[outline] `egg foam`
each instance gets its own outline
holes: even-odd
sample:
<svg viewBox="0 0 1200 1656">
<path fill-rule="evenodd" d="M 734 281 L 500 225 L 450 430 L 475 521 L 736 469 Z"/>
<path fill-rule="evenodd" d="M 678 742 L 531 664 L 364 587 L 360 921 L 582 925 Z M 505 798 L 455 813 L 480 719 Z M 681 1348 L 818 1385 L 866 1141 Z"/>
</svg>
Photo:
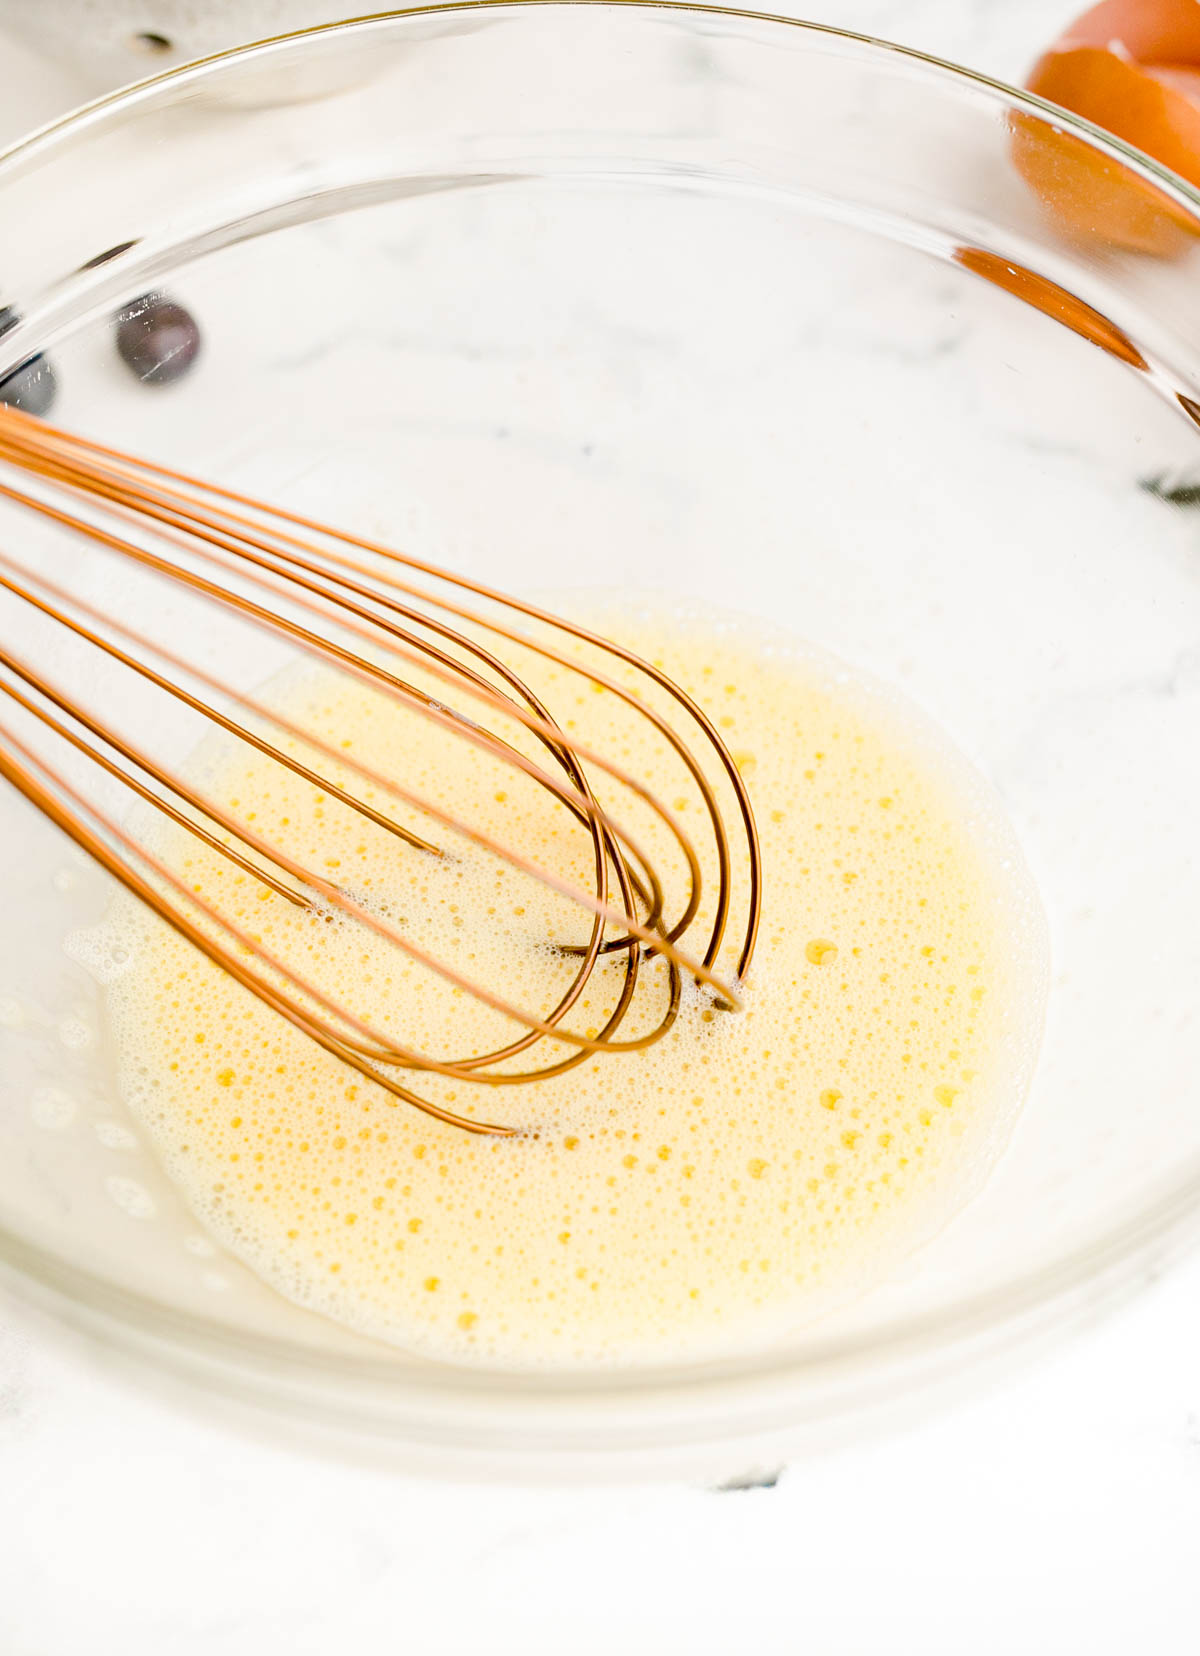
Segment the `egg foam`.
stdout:
<svg viewBox="0 0 1200 1656">
<path fill-rule="evenodd" d="M 405 1072 L 415 1090 L 455 1111 L 516 1126 L 515 1138 L 475 1136 L 427 1117 L 343 1065 L 256 999 L 134 899 L 120 895 L 106 925 L 112 955 L 127 962 L 106 991 L 125 1095 L 190 1206 L 212 1235 L 285 1296 L 368 1336 L 443 1360 L 514 1367 L 633 1364 L 718 1355 L 780 1340 L 833 1305 L 883 1279 L 971 1196 L 1003 1147 L 1028 1085 L 1040 1037 L 1047 983 L 1045 926 L 1034 886 L 994 792 L 917 709 L 834 660 L 747 622 L 614 611 L 602 628 L 661 667 L 702 705 L 727 742 L 755 804 L 763 857 L 764 917 L 740 1012 L 724 1010 L 689 982 L 670 1032 L 643 1052 L 594 1056 L 564 1075 L 503 1088 Z M 574 968 L 554 943 L 587 936 L 588 913 L 462 838 L 443 859 L 410 847 L 248 747 L 212 738 L 188 764 L 214 797 L 460 970 L 536 1010 L 552 1005 Z M 156 829 L 159 854 L 175 854 L 189 881 L 281 956 L 321 972 L 322 985 L 396 1037 L 442 1057 L 487 1051 L 520 1033 L 511 1022 L 356 925 L 295 907 L 172 826 Z M 307 669 L 269 687 L 274 704 L 359 762 L 377 764 L 538 861 L 588 883 L 590 844 L 581 829 L 514 772 L 343 675 Z M 567 726 L 649 785 L 686 826 L 699 827 L 700 800 L 678 763 L 615 696 L 529 654 L 519 668 Z M 589 1032 L 602 1023 L 622 980 L 619 957 L 606 958 L 568 1024 Z M 683 890 L 662 825 L 639 817 L 638 832 L 663 867 L 670 908 Z M 729 971 L 745 904 L 745 851 L 735 853 L 736 902 L 720 967 Z M 649 962 L 651 1000 L 621 1032 L 648 1028 L 666 993 L 664 968 Z M 711 912 L 715 882 L 707 853 L 701 919 Z"/>
</svg>

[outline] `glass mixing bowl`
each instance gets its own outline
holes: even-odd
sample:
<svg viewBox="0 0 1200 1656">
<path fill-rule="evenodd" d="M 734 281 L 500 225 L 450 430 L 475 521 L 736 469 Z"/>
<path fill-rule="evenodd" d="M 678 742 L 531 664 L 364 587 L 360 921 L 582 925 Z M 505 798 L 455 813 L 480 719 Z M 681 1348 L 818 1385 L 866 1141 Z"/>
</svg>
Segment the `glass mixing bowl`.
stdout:
<svg viewBox="0 0 1200 1656">
<path fill-rule="evenodd" d="M 1200 310 L 1195 303 L 1199 201 L 1183 184 L 1078 121 L 980 77 L 877 42 L 769 17 L 655 4 L 437 6 L 274 41 L 147 82 L 39 132 L 0 160 L 5 299 L 26 319 L 0 340 L 0 375 L 40 349 L 54 361 L 62 423 L 358 528 L 513 589 L 656 588 L 770 618 L 898 686 L 932 715 L 999 788 L 1039 885 L 1052 929 L 1053 979 L 1045 1044 L 1025 1112 L 997 1169 L 969 1208 L 874 1292 L 764 1353 L 693 1366 L 567 1376 L 453 1368 L 371 1344 L 278 1298 L 203 1236 L 127 1117 L 113 1079 L 98 984 L 62 948 L 65 935 L 104 910 L 105 882 L 10 792 L 1 796 L 0 1252 L 5 1278 L 106 1339 L 317 1431 L 436 1470 L 528 1476 L 738 1470 L 950 1395 L 1001 1360 L 1075 1324 L 1158 1268 L 1200 1211 L 1200 860 L 1200 517 Z M 1178 239 L 1173 261 L 1068 236 L 1013 165 L 1013 142 L 1042 144 L 1042 184 L 1129 192 Z M 159 285 L 195 310 L 206 342 L 195 372 L 170 388 L 139 385 L 113 352 L 113 308 Z M 30 525 L 7 511 L 0 528 L 11 545 Z M 168 630 L 194 621 L 186 606 L 161 617 Z"/>
</svg>

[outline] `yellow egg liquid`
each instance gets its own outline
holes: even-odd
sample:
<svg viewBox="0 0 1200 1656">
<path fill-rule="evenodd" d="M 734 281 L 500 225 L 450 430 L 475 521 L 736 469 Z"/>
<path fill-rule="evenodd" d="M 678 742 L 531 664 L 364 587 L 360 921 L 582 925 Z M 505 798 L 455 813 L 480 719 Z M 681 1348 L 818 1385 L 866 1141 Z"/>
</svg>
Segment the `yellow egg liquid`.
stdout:
<svg viewBox="0 0 1200 1656">
<path fill-rule="evenodd" d="M 491 1088 L 407 1072 L 413 1088 L 453 1109 L 521 1128 L 515 1139 L 475 1137 L 427 1118 L 329 1057 L 132 901 L 122 898 L 110 924 L 131 964 L 107 991 L 127 1095 L 190 1204 L 216 1238 L 286 1296 L 370 1336 L 448 1360 L 567 1366 L 677 1359 L 771 1341 L 886 1275 L 963 1204 L 1002 1148 L 1030 1076 L 1041 1028 L 1046 979 L 1044 930 L 1036 894 L 992 792 L 921 715 L 832 660 L 747 627 L 642 616 L 605 618 L 602 627 L 658 663 L 702 704 L 729 744 L 751 792 L 761 833 L 765 900 L 761 936 L 739 1012 L 720 1011 L 689 983 L 675 1027 L 644 1053 L 594 1057 L 568 1074 L 528 1086 Z M 553 942 L 587 937 L 588 914 L 463 841 L 443 860 L 412 849 L 244 746 L 210 743 L 192 769 L 230 809 L 399 923 L 423 946 L 536 1011 L 553 1003 L 572 970 Z M 513 1024 L 357 927 L 303 912 L 172 829 L 158 841 L 186 861 L 186 876 L 274 950 L 315 970 L 356 1011 L 424 1050 L 451 1057 L 492 1048 L 517 1033 Z M 509 770 L 341 677 L 312 675 L 280 681 L 276 701 L 350 755 L 376 763 L 537 860 L 589 882 L 587 836 Z M 701 828 L 699 794 L 616 698 L 530 657 L 520 669 L 587 741 L 645 780 L 690 828 Z M 595 1029 L 614 999 L 622 968 L 611 959 L 588 987 L 571 1027 Z M 665 837 L 641 817 L 638 830 L 670 869 L 673 904 L 683 889 Z M 739 852 L 730 947 L 744 912 L 745 854 Z M 622 1033 L 647 1027 L 663 993 L 651 984 L 649 1004 Z M 704 913 L 716 888 L 707 861 Z"/>
</svg>

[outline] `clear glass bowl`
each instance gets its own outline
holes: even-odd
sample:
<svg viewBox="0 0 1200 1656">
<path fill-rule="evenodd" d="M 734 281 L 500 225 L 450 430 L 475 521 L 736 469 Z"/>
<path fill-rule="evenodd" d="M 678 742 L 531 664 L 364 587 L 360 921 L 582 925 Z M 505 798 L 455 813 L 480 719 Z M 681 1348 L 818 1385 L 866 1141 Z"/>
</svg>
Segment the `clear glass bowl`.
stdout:
<svg viewBox="0 0 1200 1656">
<path fill-rule="evenodd" d="M 980 1197 L 886 1285 L 764 1355 L 622 1375 L 501 1374 L 440 1365 L 374 1346 L 275 1297 L 233 1258 L 217 1257 L 129 1124 L 113 1083 L 97 984 L 62 951 L 65 933 L 104 908 L 105 886 L 29 808 L 2 796 L 0 1250 L 6 1277 L 109 1340 L 320 1431 L 435 1469 L 529 1476 L 735 1470 L 942 1398 L 1142 1281 L 1194 1226 L 1200 1203 L 1200 860 L 1200 519 L 1200 309 L 1195 305 L 1197 197 L 1117 143 L 1000 85 L 894 47 L 779 19 L 673 6 L 520 4 L 439 8 L 351 23 L 229 54 L 94 104 L 0 159 L 5 293 L 26 320 L 0 340 L 0 375 L 38 349 L 53 357 L 62 422 L 375 533 L 518 590 L 621 584 L 690 594 L 779 622 L 899 686 L 935 717 L 999 788 L 1038 881 L 1052 926 L 1053 984 L 1044 1054 L 1013 1142 Z M 1174 261 L 1067 237 L 1013 166 L 1013 139 L 1049 143 L 1052 169 L 1137 191 L 1179 234 Z M 194 308 L 205 334 L 195 373 L 170 389 L 138 385 L 114 354 L 113 307 L 159 284 Z M 29 526 L 5 512 L 8 539 Z"/>
</svg>

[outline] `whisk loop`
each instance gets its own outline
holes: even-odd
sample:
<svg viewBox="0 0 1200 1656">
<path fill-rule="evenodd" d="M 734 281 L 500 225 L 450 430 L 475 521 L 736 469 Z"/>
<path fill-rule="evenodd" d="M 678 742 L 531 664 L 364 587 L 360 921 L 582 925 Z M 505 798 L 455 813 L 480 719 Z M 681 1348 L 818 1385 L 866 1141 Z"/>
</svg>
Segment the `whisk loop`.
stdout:
<svg viewBox="0 0 1200 1656">
<path fill-rule="evenodd" d="M 717 1005 L 732 1010 L 754 950 L 761 905 L 761 858 L 751 802 L 735 761 L 705 711 L 660 668 L 578 623 L 394 549 L 66 431 L 12 408 L 0 408 L 0 498 L 210 606 L 212 613 L 360 684 L 384 703 L 524 777 L 587 835 L 590 884 L 543 863 L 468 820 L 450 802 L 415 791 L 399 776 L 346 752 L 207 663 L 198 636 L 187 651 L 0 545 L 0 587 L 43 633 L 40 650 L 0 642 L 0 775 L 207 957 L 326 1050 L 397 1098 L 468 1132 L 511 1135 L 515 1128 L 452 1112 L 411 1089 L 409 1072 L 425 1072 L 499 1088 L 563 1073 L 594 1055 L 641 1051 L 662 1037 L 678 1017 L 685 975 L 708 989 Z M 531 1010 L 420 945 L 399 923 L 305 860 L 155 753 L 144 732 L 121 729 L 57 668 L 59 635 L 225 736 L 237 740 L 419 855 L 444 860 L 463 840 L 566 899 L 582 916 L 581 935 L 553 939 L 573 973 L 552 1006 Z M 438 1057 L 385 1031 L 270 947 L 185 877 L 146 825 L 166 821 L 295 908 L 352 922 L 429 971 L 451 993 L 466 993 L 512 1023 L 518 1032 L 488 1052 Z M 703 829 L 699 844 L 639 777 L 576 736 L 512 663 L 532 657 L 620 701 L 673 754 L 700 798 Z M 603 959 L 619 964 L 619 985 L 600 1028 L 584 1033 L 567 1022 Z M 664 830 L 675 868 L 662 871 L 626 818 L 627 808 Z M 703 863 L 716 868 L 711 914 L 702 919 Z M 659 1005 L 651 1026 L 629 1034 L 634 1006 Z M 720 793 L 732 794 L 736 825 L 727 827 Z M 739 918 L 736 948 L 726 942 L 733 914 Z M 596 791 L 625 800 L 620 816 Z M 662 970 L 643 992 L 648 961 Z M 684 890 L 672 913 L 667 891 Z"/>
</svg>

